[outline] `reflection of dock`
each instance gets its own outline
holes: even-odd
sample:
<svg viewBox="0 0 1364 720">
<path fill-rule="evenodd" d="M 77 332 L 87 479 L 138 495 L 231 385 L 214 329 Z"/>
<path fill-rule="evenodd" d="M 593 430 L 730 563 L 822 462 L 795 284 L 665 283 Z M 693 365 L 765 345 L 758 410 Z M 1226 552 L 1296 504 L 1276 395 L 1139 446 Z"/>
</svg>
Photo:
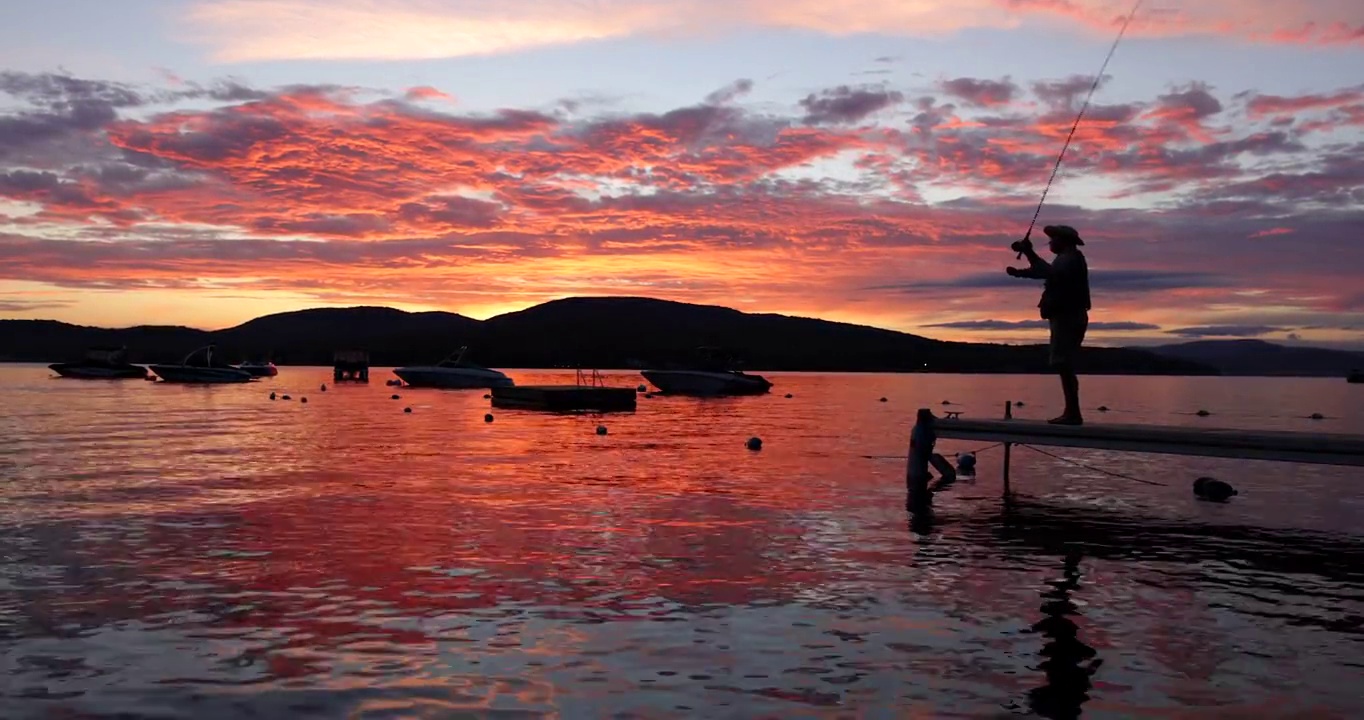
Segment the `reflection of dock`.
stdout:
<svg viewBox="0 0 1364 720">
<path fill-rule="evenodd" d="M 369 382 L 369 356 L 366 350 L 338 350 L 334 352 L 333 369 L 335 382 L 351 381 L 358 382 Z"/>
</svg>

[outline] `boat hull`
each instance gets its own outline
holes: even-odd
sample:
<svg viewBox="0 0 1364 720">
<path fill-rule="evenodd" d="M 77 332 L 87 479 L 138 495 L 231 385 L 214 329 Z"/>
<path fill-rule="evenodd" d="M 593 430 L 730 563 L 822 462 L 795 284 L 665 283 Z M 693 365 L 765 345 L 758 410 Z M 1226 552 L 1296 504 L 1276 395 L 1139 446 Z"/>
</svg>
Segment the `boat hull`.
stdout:
<svg viewBox="0 0 1364 720">
<path fill-rule="evenodd" d="M 493 370 L 454 369 L 431 366 L 413 366 L 393 369 L 393 373 L 403 380 L 408 386 L 447 389 L 483 389 L 514 386 L 514 382 L 504 374 Z"/>
<path fill-rule="evenodd" d="M 274 377 L 278 375 L 278 370 L 276 366 L 272 364 L 259 365 L 245 364 L 237 366 L 237 369 L 250 373 L 253 377 Z"/>
<path fill-rule="evenodd" d="M 78 379 L 143 379 L 148 375 L 148 371 L 145 367 L 133 365 L 115 366 L 85 365 L 77 363 L 55 363 L 48 367 L 62 377 Z"/>
<path fill-rule="evenodd" d="M 692 370 L 645 370 L 640 373 L 664 394 L 706 396 L 755 395 L 768 393 L 773 384 L 761 376 L 723 372 Z"/>
<path fill-rule="evenodd" d="M 179 365 L 151 365 L 149 369 L 165 382 L 176 383 L 211 384 L 240 383 L 248 382 L 256 379 L 251 373 L 234 368 L 216 367 L 202 367 Z"/>
</svg>

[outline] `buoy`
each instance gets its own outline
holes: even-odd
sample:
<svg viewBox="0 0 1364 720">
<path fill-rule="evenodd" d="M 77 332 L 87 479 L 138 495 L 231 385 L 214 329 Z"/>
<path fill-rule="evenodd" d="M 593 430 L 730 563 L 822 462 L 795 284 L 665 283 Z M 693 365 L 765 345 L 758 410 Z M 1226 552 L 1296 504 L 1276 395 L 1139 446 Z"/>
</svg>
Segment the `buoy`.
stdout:
<svg viewBox="0 0 1364 720">
<path fill-rule="evenodd" d="M 1017 407 L 1024 407 L 1025 403 L 1022 401 L 1017 401 L 1013 404 Z"/>
<path fill-rule="evenodd" d="M 324 382 L 320 387 L 320 391 L 322 392 L 326 392 L 328 388 L 326 384 Z"/>
<path fill-rule="evenodd" d="M 1324 419 L 1324 415 L 1320 413 L 1314 413 L 1310 416 L 1310 419 L 1315 420 L 1320 420 Z"/>
<path fill-rule="evenodd" d="M 1232 496 L 1239 494 L 1230 484 L 1210 477 L 1200 477 L 1194 481 L 1193 488 L 1195 495 L 1200 499 L 1218 502 L 1224 502 Z"/>
<path fill-rule="evenodd" d="M 489 423 L 493 422 L 494 418 L 493 414 L 488 413 L 490 414 L 485 414 L 484 419 L 485 423 Z"/>
<path fill-rule="evenodd" d="M 485 394 L 483 397 L 483 399 L 491 399 L 491 395 L 489 394 Z"/>
<path fill-rule="evenodd" d="M 275 392 L 271 392 L 269 396 L 269 399 L 273 401 L 274 400 L 276 400 L 276 396 L 277 397 Z"/>
<path fill-rule="evenodd" d="M 643 384 L 637 385 L 637 393 L 646 393 L 648 390 L 647 386 Z"/>
<path fill-rule="evenodd" d="M 1209 411 L 1201 409 L 1195 414 L 1200 417 L 1205 417 L 1210 416 L 1211 413 Z"/>
<path fill-rule="evenodd" d="M 391 396 L 391 400 L 397 400 L 401 398 L 398 394 L 394 394 L 392 395 Z"/>
<path fill-rule="evenodd" d="M 410 407 L 405 407 L 404 409 L 404 413 L 412 413 L 412 408 Z"/>
<path fill-rule="evenodd" d="M 306 397 L 302 397 L 300 400 L 301 403 L 306 404 L 308 401 Z"/>
<path fill-rule="evenodd" d="M 882 397 L 878 400 L 881 402 L 888 402 L 888 400 L 886 397 Z"/>
<path fill-rule="evenodd" d="M 746 446 L 748 450 L 755 451 L 762 449 L 762 440 L 757 437 L 752 437 L 746 441 Z"/>
<path fill-rule="evenodd" d="M 976 465 L 976 458 L 974 453 L 961 453 L 957 457 L 957 468 L 960 473 L 964 475 L 970 475 L 974 473 L 974 469 Z"/>
<path fill-rule="evenodd" d="M 283 395 L 281 399 L 287 401 L 292 399 L 291 396 L 286 394 L 287 395 Z"/>
<path fill-rule="evenodd" d="M 1103 406 L 1101 405 L 1096 409 L 1100 412 L 1107 412 L 1110 410 L 1107 406 Z"/>
<path fill-rule="evenodd" d="M 788 392 L 785 396 L 785 398 L 789 399 L 793 398 L 793 394 L 789 393 Z"/>
<path fill-rule="evenodd" d="M 603 425 L 599 425 L 596 429 L 596 435 L 603 436 L 608 434 L 608 429 Z"/>
<path fill-rule="evenodd" d="M 945 406 L 948 405 L 952 405 L 951 401 L 947 400 L 943 400 L 941 404 Z"/>
</svg>

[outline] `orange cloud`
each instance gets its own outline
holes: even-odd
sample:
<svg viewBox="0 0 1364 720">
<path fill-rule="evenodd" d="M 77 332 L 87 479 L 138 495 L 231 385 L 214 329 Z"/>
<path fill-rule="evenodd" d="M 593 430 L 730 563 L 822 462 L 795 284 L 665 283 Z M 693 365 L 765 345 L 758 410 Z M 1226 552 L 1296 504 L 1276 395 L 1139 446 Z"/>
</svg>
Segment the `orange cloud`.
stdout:
<svg viewBox="0 0 1364 720">
<path fill-rule="evenodd" d="M 455 0 L 441 4 L 409 0 L 199 0 L 184 13 L 184 38 L 208 47 L 212 60 L 225 63 L 313 59 L 425 59 L 495 54 L 639 35 L 695 36 L 750 27 L 776 27 L 840 35 L 886 33 L 917 36 L 946 34 L 970 28 L 1015 28 L 1032 19 L 1061 19 L 1109 32 L 1128 10 L 1107 0 L 846 0 L 838 4 L 819 0 L 603 0 L 589 4 L 534 1 Z M 1149 9 L 1139 14 L 1130 31 L 1133 35 L 1165 36 L 1215 34 L 1274 43 L 1364 44 L 1364 6 L 1354 0 L 1302 0 L 1290 4 L 1273 0 L 1201 0 L 1170 9 Z"/>
</svg>

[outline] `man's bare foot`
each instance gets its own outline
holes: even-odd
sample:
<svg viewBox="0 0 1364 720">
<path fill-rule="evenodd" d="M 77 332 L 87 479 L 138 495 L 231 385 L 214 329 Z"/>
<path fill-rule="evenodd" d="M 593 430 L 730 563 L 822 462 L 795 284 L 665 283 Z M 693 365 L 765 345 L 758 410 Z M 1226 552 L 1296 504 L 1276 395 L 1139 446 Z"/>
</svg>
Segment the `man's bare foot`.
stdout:
<svg viewBox="0 0 1364 720">
<path fill-rule="evenodd" d="M 1076 415 L 1067 415 L 1069 414 L 1059 416 L 1048 421 L 1049 424 L 1068 425 L 1073 425 L 1078 426 L 1083 424 L 1082 416 Z"/>
</svg>

